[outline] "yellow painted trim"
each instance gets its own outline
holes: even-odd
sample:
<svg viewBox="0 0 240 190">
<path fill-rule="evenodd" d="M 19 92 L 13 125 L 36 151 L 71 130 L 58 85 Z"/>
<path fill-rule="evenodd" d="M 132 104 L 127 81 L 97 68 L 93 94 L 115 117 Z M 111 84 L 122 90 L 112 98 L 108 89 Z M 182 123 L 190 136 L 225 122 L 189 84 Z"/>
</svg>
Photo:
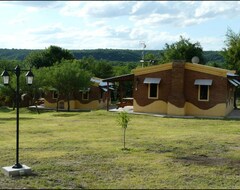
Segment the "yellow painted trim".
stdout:
<svg viewBox="0 0 240 190">
<path fill-rule="evenodd" d="M 104 108 L 105 107 L 107 106 L 107 101 L 103 102 L 102 99 L 99 103 L 99 100 L 95 100 L 90 102 L 86 104 L 83 104 L 81 103 L 77 100 L 71 100 L 70 103 L 70 109 L 91 109 L 91 110 Z M 57 105 L 57 103 L 50 103 L 46 100 L 45 99 L 44 106 L 47 108 L 51 108 L 55 109 Z M 64 108 L 67 109 L 67 101 L 65 101 L 64 104 Z"/>
<path fill-rule="evenodd" d="M 234 101 L 232 101 L 228 104 L 226 104 L 226 110 L 225 115 L 228 115 L 233 109 L 234 111 Z"/>
<path fill-rule="evenodd" d="M 168 63 L 159 65 L 151 66 L 150 66 L 142 68 L 138 68 L 133 70 L 134 75 L 136 76 L 144 74 L 152 73 L 166 70 L 172 69 L 172 63 Z"/>
<path fill-rule="evenodd" d="M 219 116 L 223 117 L 226 116 L 226 104 L 224 103 L 219 104 L 209 109 L 205 110 L 203 110 L 188 102 L 186 104 L 186 115 L 197 116 Z"/>
<path fill-rule="evenodd" d="M 185 69 L 186 69 L 199 72 L 203 72 L 209 74 L 215 75 L 218 76 L 227 77 L 227 73 L 236 73 L 236 71 L 232 70 L 228 70 L 214 67 L 205 65 L 188 63 L 185 63 Z M 152 66 L 150 66 L 142 68 L 138 68 L 131 71 L 133 72 L 135 76 L 151 73 L 167 70 L 172 69 L 172 63 L 167 63 L 158 65 Z"/>
<path fill-rule="evenodd" d="M 95 109 L 99 109 L 99 101 L 97 100 L 92 101 L 86 104 L 83 104 L 78 101 L 75 100 L 74 103 L 75 101 L 75 108 L 78 109 L 89 109 L 94 110 Z"/>
<path fill-rule="evenodd" d="M 47 108 L 56 108 L 56 105 L 58 104 L 54 103 L 52 103 L 48 102 L 45 98 L 44 102 L 44 106 Z"/>
<path fill-rule="evenodd" d="M 154 102 L 150 104 L 145 106 L 141 106 L 137 104 L 136 100 L 134 100 L 133 103 L 133 108 L 134 112 L 138 112 L 155 113 L 166 114 L 167 112 L 167 103 L 163 101 L 159 100 Z"/>
<path fill-rule="evenodd" d="M 168 101 L 167 108 L 167 114 L 170 115 L 184 116 L 186 111 L 185 108 L 187 106 L 185 106 L 182 108 L 177 107 L 169 102 Z"/>
<path fill-rule="evenodd" d="M 134 112 L 152 113 L 174 115 L 178 115 L 182 116 L 186 115 L 191 116 L 208 116 L 219 117 L 223 117 L 227 115 L 234 109 L 232 104 L 231 106 L 230 104 L 227 108 L 226 103 L 222 103 L 215 106 L 209 109 L 205 110 L 199 108 L 192 104 L 193 103 L 186 102 L 184 107 L 183 108 L 179 108 L 168 102 L 169 103 L 167 103 L 163 101 L 156 101 L 148 105 L 144 106 L 142 106 L 138 105 L 136 101 L 134 99 L 133 108 Z"/>
<path fill-rule="evenodd" d="M 234 75 L 235 71 L 231 70 L 228 70 L 214 67 L 205 65 L 198 64 L 186 63 L 185 65 L 185 69 L 191 70 L 194 71 L 201 72 L 214 75 L 223 77 L 227 77 L 227 73 L 233 73 Z"/>
</svg>

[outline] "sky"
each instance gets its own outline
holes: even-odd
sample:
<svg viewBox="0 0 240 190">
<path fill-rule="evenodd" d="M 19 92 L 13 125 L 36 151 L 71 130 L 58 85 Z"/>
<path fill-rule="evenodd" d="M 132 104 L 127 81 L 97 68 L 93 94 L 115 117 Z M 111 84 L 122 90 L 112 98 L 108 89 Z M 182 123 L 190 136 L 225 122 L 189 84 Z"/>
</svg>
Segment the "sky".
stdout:
<svg viewBox="0 0 240 190">
<path fill-rule="evenodd" d="M 147 45 L 145 50 L 162 50 L 167 42 L 169 44 L 179 41 L 181 35 L 192 43 L 199 42 L 204 51 L 214 50 L 215 51 L 222 50 L 225 46 L 226 34 L 228 29 L 232 30 L 236 33 L 240 32 L 240 2 L 236 1 L 0 1 L 0 48 L 29 49 L 45 49 L 51 45 L 55 45 L 68 50 L 78 49 L 134 49 L 138 50 L 143 49 L 143 44 Z"/>
</svg>

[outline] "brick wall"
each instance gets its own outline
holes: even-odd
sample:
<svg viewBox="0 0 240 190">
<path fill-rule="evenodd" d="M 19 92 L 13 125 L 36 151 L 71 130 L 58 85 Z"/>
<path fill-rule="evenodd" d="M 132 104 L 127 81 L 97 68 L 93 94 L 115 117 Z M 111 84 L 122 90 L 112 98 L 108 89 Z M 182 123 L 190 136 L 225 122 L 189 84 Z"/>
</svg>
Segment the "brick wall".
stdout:
<svg viewBox="0 0 240 190">
<path fill-rule="evenodd" d="M 172 70 L 171 75 L 172 79 L 171 86 L 171 90 L 168 99 L 169 102 L 174 105 L 180 108 L 185 106 L 185 96 L 184 89 L 185 91 L 184 85 L 185 75 L 184 77 L 185 71 L 185 62 L 183 61 L 174 61 L 172 65 Z"/>
</svg>

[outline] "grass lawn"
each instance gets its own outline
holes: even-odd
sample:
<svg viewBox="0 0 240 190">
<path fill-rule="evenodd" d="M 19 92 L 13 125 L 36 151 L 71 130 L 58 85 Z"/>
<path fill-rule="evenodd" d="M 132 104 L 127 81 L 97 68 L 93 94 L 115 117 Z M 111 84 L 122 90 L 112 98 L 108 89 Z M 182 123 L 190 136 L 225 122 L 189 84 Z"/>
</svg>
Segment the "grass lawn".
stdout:
<svg viewBox="0 0 240 190">
<path fill-rule="evenodd" d="M 42 189 L 69 188 L 125 189 L 162 188 L 186 188 L 190 189 L 219 188 L 227 189 L 240 188 L 240 120 L 196 119 L 164 118 L 142 115 L 130 115 L 131 120 L 126 133 L 126 145 L 128 149 L 123 151 L 122 130 L 116 120 L 118 114 L 102 110 L 89 112 L 46 112 L 39 115 L 22 108 L 20 114 L 20 163 L 30 166 L 34 172 L 34 176 L 15 178 L 6 177 L 0 172 L 0 188 L 38 188 Z M 9 166 L 15 164 L 15 111 L 5 109 L 0 111 L 0 167 Z"/>
</svg>

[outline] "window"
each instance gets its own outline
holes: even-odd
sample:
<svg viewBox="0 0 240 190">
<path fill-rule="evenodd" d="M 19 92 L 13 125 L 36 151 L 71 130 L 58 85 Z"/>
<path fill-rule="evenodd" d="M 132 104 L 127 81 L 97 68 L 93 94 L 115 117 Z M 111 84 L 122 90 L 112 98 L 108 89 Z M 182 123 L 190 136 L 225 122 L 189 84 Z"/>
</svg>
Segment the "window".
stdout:
<svg viewBox="0 0 240 190">
<path fill-rule="evenodd" d="M 146 84 L 148 84 L 148 98 L 151 99 L 157 99 L 158 97 L 158 87 L 160 83 L 161 79 L 162 78 L 145 78 L 143 83 Z"/>
<path fill-rule="evenodd" d="M 211 79 L 196 79 L 194 83 L 194 85 L 198 85 L 198 100 L 201 101 L 209 101 L 209 86 L 211 86 L 213 82 L 213 80 Z"/>
<path fill-rule="evenodd" d="M 148 98 L 153 99 L 157 99 L 158 97 L 158 84 L 149 84 L 148 87 Z"/>
<path fill-rule="evenodd" d="M 82 92 L 82 100 L 89 100 L 89 91 L 84 91 L 86 92 Z"/>
<path fill-rule="evenodd" d="M 57 91 L 53 91 L 52 95 L 52 99 L 58 99 L 59 97 L 59 93 Z"/>
<path fill-rule="evenodd" d="M 209 101 L 209 86 L 207 85 L 199 85 L 199 99 L 198 97 L 199 101 Z"/>
</svg>

